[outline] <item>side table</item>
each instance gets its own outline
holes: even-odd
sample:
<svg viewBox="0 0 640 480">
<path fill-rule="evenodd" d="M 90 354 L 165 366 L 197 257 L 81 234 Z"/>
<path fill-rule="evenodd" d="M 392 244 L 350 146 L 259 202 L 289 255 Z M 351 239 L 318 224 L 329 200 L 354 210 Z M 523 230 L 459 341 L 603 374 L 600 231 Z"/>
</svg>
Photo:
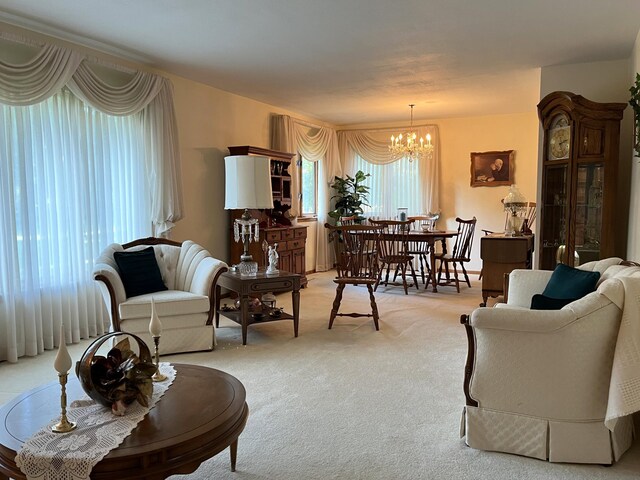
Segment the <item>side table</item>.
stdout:
<svg viewBox="0 0 640 480">
<path fill-rule="evenodd" d="M 242 344 L 246 346 L 248 326 L 254 323 L 264 323 L 279 320 L 293 320 L 294 326 L 294 336 L 298 338 L 299 307 L 301 275 L 280 270 L 278 274 L 272 275 L 266 275 L 265 271 L 259 271 L 256 275 L 244 276 L 237 272 L 225 272 L 218 278 L 216 289 L 216 327 L 219 326 L 220 313 L 242 326 Z M 291 290 L 292 296 L 293 315 L 284 312 L 278 317 L 272 317 L 265 313 L 259 319 L 249 314 L 249 306 L 252 296 L 260 296 L 265 293 L 272 292 L 286 292 Z M 230 311 L 220 309 L 221 287 L 223 287 L 238 293 L 240 297 L 240 310 Z"/>
</svg>

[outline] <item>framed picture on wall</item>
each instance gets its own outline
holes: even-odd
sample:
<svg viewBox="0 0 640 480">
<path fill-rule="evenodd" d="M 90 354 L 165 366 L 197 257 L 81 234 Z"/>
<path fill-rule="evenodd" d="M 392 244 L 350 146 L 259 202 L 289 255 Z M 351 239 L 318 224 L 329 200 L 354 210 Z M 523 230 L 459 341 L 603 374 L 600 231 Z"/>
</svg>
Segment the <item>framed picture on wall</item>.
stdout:
<svg viewBox="0 0 640 480">
<path fill-rule="evenodd" d="M 470 155 L 471 159 L 471 187 L 486 186 L 508 186 L 514 183 L 514 150 L 508 150 L 506 151 L 472 152 Z"/>
</svg>

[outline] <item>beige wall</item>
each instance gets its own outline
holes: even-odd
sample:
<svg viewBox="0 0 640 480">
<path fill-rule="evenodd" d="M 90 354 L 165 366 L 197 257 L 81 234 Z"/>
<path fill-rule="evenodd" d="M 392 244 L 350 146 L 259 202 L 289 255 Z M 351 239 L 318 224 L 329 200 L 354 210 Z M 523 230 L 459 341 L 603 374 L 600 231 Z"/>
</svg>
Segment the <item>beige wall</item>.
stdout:
<svg viewBox="0 0 640 480">
<path fill-rule="evenodd" d="M 172 233 L 172 238 L 178 240 L 191 239 L 204 246 L 216 257 L 236 263 L 240 259 L 229 259 L 229 242 L 230 234 L 228 213 L 224 209 L 224 156 L 228 155 L 227 147 L 235 145 L 251 145 L 268 148 L 270 144 L 270 123 L 272 114 L 286 114 L 313 121 L 311 118 L 232 94 L 179 77 L 169 75 L 174 85 L 174 97 L 179 134 L 180 154 L 182 165 L 182 182 L 184 189 L 184 219 L 178 222 Z"/>
<path fill-rule="evenodd" d="M 456 216 L 467 219 L 476 216 L 477 220 L 476 235 L 473 246 L 472 259 L 467 269 L 477 271 L 481 269 L 480 252 L 480 240 L 483 229 L 503 232 L 505 216 L 500 200 L 507 195 L 509 187 L 505 186 L 493 187 L 470 187 L 470 153 L 497 150 L 514 150 L 515 182 L 528 200 L 535 201 L 537 180 L 536 179 L 538 150 L 537 130 L 538 120 L 534 105 L 530 112 L 518 114 L 432 120 L 439 126 L 441 143 L 440 194 L 440 202 L 443 220 L 439 220 L 439 226 L 454 229 L 457 225 L 455 221 Z"/>
<path fill-rule="evenodd" d="M 616 102 L 627 103 L 630 97 L 629 88 L 633 80 L 631 74 L 633 58 L 620 60 L 547 67 L 541 68 L 541 98 L 553 91 L 568 91 L 581 95 L 590 100 L 600 102 Z M 637 185 L 637 181 L 631 182 L 632 174 L 637 180 L 638 172 L 637 160 L 632 162 L 633 110 L 627 106 L 621 124 L 620 143 L 619 176 L 617 186 L 620 209 L 618 213 L 618 235 L 627 246 L 627 259 L 640 259 L 637 243 L 638 222 L 637 224 L 638 209 L 637 190 L 634 196 L 634 207 L 630 209 L 630 197 L 631 187 Z M 637 70 L 639 62 L 636 48 L 636 62 L 635 67 Z M 541 153 L 538 177 L 541 177 Z M 539 141 L 542 142 L 542 131 L 539 129 Z M 630 226 L 627 232 L 627 222 Z"/>
</svg>

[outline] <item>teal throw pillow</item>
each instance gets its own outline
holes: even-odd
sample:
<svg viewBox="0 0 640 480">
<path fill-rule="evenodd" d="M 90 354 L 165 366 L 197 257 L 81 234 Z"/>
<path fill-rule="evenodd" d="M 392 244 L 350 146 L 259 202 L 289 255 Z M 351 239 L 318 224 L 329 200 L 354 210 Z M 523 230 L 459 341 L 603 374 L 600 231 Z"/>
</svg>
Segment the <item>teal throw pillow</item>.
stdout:
<svg viewBox="0 0 640 480">
<path fill-rule="evenodd" d="M 559 299 L 548 297 L 544 295 L 540 294 L 535 294 L 532 298 L 530 309 L 533 310 L 557 310 L 561 309 L 566 305 L 578 299 Z"/>
<path fill-rule="evenodd" d="M 600 277 L 600 272 L 591 272 L 574 268 L 563 264 L 558 264 L 555 269 L 545 289 L 542 293 L 544 296 L 556 299 L 579 299 L 596 290 L 596 285 Z"/>
<path fill-rule="evenodd" d="M 154 292 L 167 290 L 166 286 L 163 282 L 160 270 L 154 252 L 154 248 L 151 246 L 142 250 L 122 252 L 115 252 L 114 257 L 120 273 L 120 276 L 123 282 L 127 298 Z"/>
</svg>

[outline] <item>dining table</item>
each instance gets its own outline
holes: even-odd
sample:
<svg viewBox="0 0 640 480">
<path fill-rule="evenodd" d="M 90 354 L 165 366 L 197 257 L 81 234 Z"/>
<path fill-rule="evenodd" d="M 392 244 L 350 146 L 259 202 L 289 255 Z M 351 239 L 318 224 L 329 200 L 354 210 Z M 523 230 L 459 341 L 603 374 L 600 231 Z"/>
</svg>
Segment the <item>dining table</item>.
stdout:
<svg viewBox="0 0 640 480">
<path fill-rule="evenodd" d="M 435 294 L 437 291 L 437 278 L 435 265 L 436 257 L 435 247 L 437 242 L 441 242 L 442 253 L 443 255 L 447 253 L 447 239 L 456 237 L 458 234 L 457 230 L 411 230 L 407 235 L 403 235 L 403 238 L 406 238 L 409 244 L 416 243 L 425 243 L 427 246 L 429 254 L 430 270 L 429 274 L 431 279 L 432 290 Z M 392 233 L 382 233 L 381 236 L 386 239 L 387 239 L 389 235 L 397 235 Z"/>
</svg>

